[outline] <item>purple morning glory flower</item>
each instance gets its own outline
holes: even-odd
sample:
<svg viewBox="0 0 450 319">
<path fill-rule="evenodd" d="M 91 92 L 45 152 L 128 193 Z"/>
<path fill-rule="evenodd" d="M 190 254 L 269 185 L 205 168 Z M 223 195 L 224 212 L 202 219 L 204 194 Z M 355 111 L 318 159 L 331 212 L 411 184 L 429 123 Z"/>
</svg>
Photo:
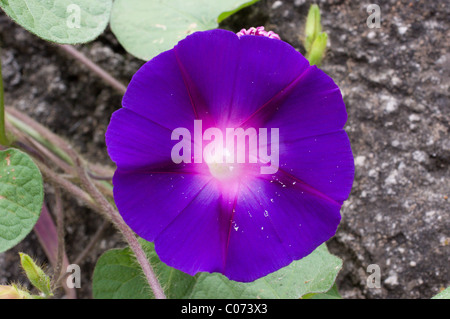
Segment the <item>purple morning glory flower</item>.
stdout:
<svg viewBox="0 0 450 319">
<path fill-rule="evenodd" d="M 276 37 L 255 29 L 237 35 L 224 29 L 194 33 L 178 43 L 174 49 L 164 52 L 145 64 L 134 76 L 123 99 L 123 107 L 112 115 L 106 138 L 109 155 L 118 166 L 114 178 L 114 197 L 119 211 L 128 225 L 142 238 L 154 242 L 157 254 L 164 263 L 192 275 L 198 272 L 219 272 L 233 280 L 247 282 L 260 278 L 310 254 L 314 249 L 334 235 L 340 220 L 340 207 L 350 192 L 354 175 L 354 162 L 348 137 L 343 128 L 347 118 L 345 106 L 339 89 L 332 79 L 315 66 L 310 66 L 307 60 L 291 46 Z"/>
</svg>

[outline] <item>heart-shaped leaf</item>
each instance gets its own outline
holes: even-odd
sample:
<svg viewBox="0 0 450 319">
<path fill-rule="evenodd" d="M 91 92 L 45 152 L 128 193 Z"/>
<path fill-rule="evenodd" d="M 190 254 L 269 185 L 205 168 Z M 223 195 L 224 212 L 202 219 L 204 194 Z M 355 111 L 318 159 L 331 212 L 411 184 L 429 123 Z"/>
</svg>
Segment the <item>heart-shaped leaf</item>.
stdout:
<svg viewBox="0 0 450 319">
<path fill-rule="evenodd" d="M 141 59 L 148 60 L 160 53 L 173 48 L 175 44 L 193 32 L 217 28 L 219 22 L 239 10 L 260 0 L 222 0 L 218 1 L 204 0 L 115 0 L 111 15 L 111 29 L 119 41 L 128 52 Z"/>
<path fill-rule="evenodd" d="M 16 149 L 9 149 L 5 151 L 0 151 L 0 253 L 14 246 L 22 240 L 33 228 L 39 218 L 43 202 L 43 183 L 41 173 L 30 157 L 26 154 Z"/>
<path fill-rule="evenodd" d="M 85 43 L 93 40 L 101 34 L 105 29 L 109 21 L 112 5 L 112 0 L 23 0 L 0 0 L 0 7 L 16 22 L 29 31 L 46 40 L 58 43 L 65 44 Z"/>
</svg>

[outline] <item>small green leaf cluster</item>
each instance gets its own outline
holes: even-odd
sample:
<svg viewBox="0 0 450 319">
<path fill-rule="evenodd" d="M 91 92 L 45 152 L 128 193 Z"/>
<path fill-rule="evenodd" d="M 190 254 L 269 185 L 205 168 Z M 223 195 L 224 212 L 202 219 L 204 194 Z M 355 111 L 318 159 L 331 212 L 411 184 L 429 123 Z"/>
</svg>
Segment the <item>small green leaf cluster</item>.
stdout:
<svg viewBox="0 0 450 319">
<path fill-rule="evenodd" d="M 40 293 L 36 295 L 31 294 L 27 289 L 20 286 L 16 284 L 6 285 L 0 285 L 0 299 L 45 299 L 53 296 L 50 277 L 47 275 L 41 267 L 37 265 L 35 261 L 28 255 L 24 253 L 19 253 L 21 266 L 30 282 Z"/>
<path fill-rule="evenodd" d="M 316 5 L 311 5 L 307 18 L 305 30 L 305 37 L 304 46 L 306 50 L 306 57 L 309 61 L 311 65 L 316 65 L 320 66 L 322 60 L 326 49 L 328 38 L 328 33 L 322 32 L 321 19 L 320 8 Z"/>
</svg>

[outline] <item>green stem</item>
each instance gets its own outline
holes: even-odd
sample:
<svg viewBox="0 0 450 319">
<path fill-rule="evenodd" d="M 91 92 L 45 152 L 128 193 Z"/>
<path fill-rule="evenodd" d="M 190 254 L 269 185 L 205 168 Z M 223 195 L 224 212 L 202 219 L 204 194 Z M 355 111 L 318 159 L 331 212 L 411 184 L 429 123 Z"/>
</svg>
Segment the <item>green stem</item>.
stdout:
<svg viewBox="0 0 450 319">
<path fill-rule="evenodd" d="M 62 159 L 70 165 L 74 165 L 71 159 L 66 153 L 53 143 L 48 140 L 44 137 L 38 132 L 34 129 L 25 123 L 13 116 L 8 113 L 8 119 L 10 123 L 18 129 L 31 137 L 45 146 L 56 154 Z"/>
<path fill-rule="evenodd" d="M 5 122 L 5 117 L 4 96 L 4 91 L 2 75 L 1 63 L 1 59 L 0 61 L 0 144 L 4 146 L 8 146 L 9 145 L 9 141 L 6 135 Z"/>
</svg>

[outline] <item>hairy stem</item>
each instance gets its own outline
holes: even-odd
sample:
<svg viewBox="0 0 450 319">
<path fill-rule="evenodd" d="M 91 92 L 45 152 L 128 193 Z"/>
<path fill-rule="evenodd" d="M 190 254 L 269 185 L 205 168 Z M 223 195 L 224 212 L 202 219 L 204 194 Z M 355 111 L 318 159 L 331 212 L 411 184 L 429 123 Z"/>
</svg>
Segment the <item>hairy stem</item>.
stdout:
<svg viewBox="0 0 450 319">
<path fill-rule="evenodd" d="M 72 174 L 74 170 L 73 167 L 74 163 L 72 159 L 65 150 L 69 149 L 72 150 L 72 147 L 63 139 L 32 119 L 28 116 L 12 108 L 8 107 L 6 109 L 9 121 L 12 126 L 36 142 L 41 144 L 69 165 L 64 165 L 61 161 L 53 160 L 56 165 L 67 173 Z M 104 180 L 110 180 L 115 170 L 96 164 L 91 164 L 90 162 L 89 167 L 90 173 L 96 176 L 105 176 Z M 47 156 L 48 151 L 45 156 L 50 159 L 54 159 L 56 158 Z"/>
<path fill-rule="evenodd" d="M 63 260 L 65 252 L 65 241 L 64 220 L 64 216 L 62 204 L 61 194 L 59 188 L 55 186 L 55 198 L 54 213 L 56 216 L 57 231 L 58 241 L 58 245 L 56 265 L 54 268 L 54 273 L 53 282 L 56 286 L 58 284 L 62 274 L 63 264 Z"/>
<path fill-rule="evenodd" d="M 59 45 L 60 48 L 67 53 L 88 67 L 90 70 L 96 74 L 115 89 L 122 94 L 124 94 L 126 90 L 126 86 L 121 83 L 111 75 L 83 54 L 77 50 L 73 46 L 67 45 Z"/>
<path fill-rule="evenodd" d="M 74 263 L 77 264 L 81 264 L 81 263 L 92 250 L 101 238 L 104 232 L 108 227 L 110 224 L 109 222 L 105 220 L 100 227 L 99 227 L 94 235 L 88 244 L 75 260 Z"/>
<path fill-rule="evenodd" d="M 78 158 L 74 158 L 81 182 L 88 193 L 92 195 L 96 202 L 101 206 L 103 211 L 109 216 L 115 225 L 123 235 L 134 254 L 141 267 L 150 287 L 151 288 L 156 299 L 165 299 L 166 297 L 153 269 L 142 247 L 138 241 L 135 235 L 122 218 L 118 212 L 106 199 L 95 186 L 89 177 L 81 162 Z"/>
<path fill-rule="evenodd" d="M 49 160 L 55 164 L 67 174 L 71 175 L 75 175 L 75 171 L 73 167 L 52 152 L 41 144 L 32 138 L 27 136 L 23 138 L 37 151 L 41 153 L 42 157 Z"/>
<path fill-rule="evenodd" d="M 101 212 L 99 207 L 90 195 L 75 185 L 63 178 L 61 176 L 54 172 L 43 164 L 38 161 L 36 163 L 42 174 L 48 179 L 52 182 L 56 184 L 60 187 L 67 191 L 67 192 L 83 202 L 89 207 L 95 211 Z"/>
<path fill-rule="evenodd" d="M 58 250 L 57 246 L 58 238 L 57 231 L 51 216 L 45 203 L 44 202 L 42 209 L 40 217 L 38 221 L 33 229 L 44 251 L 53 267 L 55 268 L 57 263 L 58 255 Z M 66 293 L 67 298 L 72 299 L 76 299 L 76 293 L 75 289 L 68 288 L 65 282 L 62 282 L 62 285 Z M 67 256 L 64 252 L 62 265 L 63 269 L 69 265 L 69 261 Z"/>
<path fill-rule="evenodd" d="M 12 108 L 6 108 L 8 114 L 8 118 L 9 122 L 18 129 L 34 139 L 46 147 L 65 161 L 69 164 L 73 166 L 73 163 L 68 155 L 64 153 L 61 149 L 60 145 L 65 142 L 59 137 L 52 133 L 47 129 L 39 124 L 23 113 Z"/>
<path fill-rule="evenodd" d="M 4 95 L 4 91 L 2 73 L 1 62 L 1 58 L 0 61 L 0 144 L 4 146 L 8 146 L 10 144 L 6 135 L 5 122 L 5 112 Z"/>
</svg>

